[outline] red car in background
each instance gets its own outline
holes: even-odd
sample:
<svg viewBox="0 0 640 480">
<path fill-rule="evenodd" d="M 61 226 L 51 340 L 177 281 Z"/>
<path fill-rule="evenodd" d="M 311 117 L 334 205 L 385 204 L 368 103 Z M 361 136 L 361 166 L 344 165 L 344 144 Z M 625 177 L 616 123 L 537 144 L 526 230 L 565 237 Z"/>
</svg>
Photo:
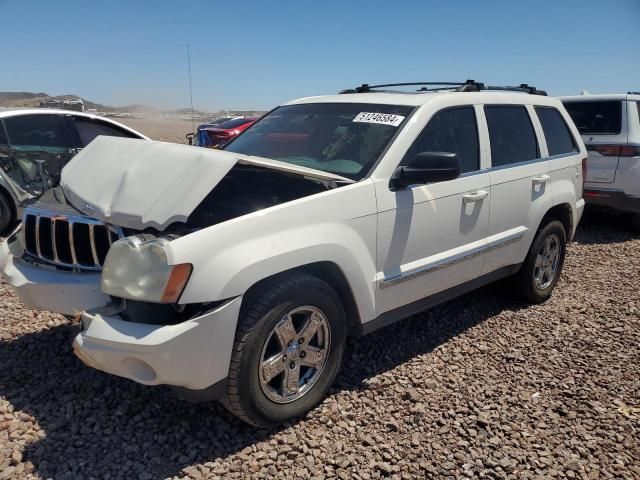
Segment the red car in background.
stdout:
<svg viewBox="0 0 640 480">
<path fill-rule="evenodd" d="M 233 138 L 242 132 L 258 120 L 258 116 L 246 116 L 232 119 L 217 125 L 203 125 L 199 127 L 194 139 L 194 145 L 203 147 L 214 148 L 220 148 Z"/>
</svg>

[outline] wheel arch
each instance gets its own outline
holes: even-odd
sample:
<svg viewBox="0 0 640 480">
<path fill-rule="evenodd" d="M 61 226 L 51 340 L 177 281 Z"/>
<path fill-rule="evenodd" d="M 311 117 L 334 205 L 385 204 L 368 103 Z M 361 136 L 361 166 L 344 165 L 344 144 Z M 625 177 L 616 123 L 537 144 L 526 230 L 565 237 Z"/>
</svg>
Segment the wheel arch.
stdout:
<svg viewBox="0 0 640 480">
<path fill-rule="evenodd" d="M 574 230 L 574 219 L 573 210 L 570 204 L 566 203 L 561 203 L 554 206 L 547 211 L 543 217 L 538 227 L 537 231 L 540 231 L 546 225 L 553 220 L 557 220 L 561 222 L 565 230 L 567 242 L 571 240 Z"/>
<path fill-rule="evenodd" d="M 341 300 L 345 313 L 349 335 L 354 335 L 362 321 L 352 288 L 342 270 L 336 263 L 329 261 L 319 261 L 298 266 L 273 274 L 254 283 L 247 291 L 244 296 L 242 309 L 246 306 L 245 301 L 250 298 L 254 297 L 284 276 L 294 272 L 301 272 L 318 278 L 326 283 L 334 289 Z"/>
</svg>

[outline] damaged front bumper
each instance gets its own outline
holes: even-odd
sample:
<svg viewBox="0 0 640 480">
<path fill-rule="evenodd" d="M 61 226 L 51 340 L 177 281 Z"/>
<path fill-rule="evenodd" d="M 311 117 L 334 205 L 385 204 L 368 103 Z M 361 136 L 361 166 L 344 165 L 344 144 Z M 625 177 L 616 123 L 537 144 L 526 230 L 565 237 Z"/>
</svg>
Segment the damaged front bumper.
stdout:
<svg viewBox="0 0 640 480">
<path fill-rule="evenodd" d="M 124 320 L 119 314 L 118 307 L 107 307 L 81 314 L 83 330 L 75 339 L 73 346 L 76 355 L 88 366 L 147 385 L 165 384 L 183 388 L 183 397 L 196 399 L 198 391 L 204 391 L 226 379 L 228 372 L 242 297 L 237 297 L 200 316 L 172 325 L 152 325 Z"/>
<path fill-rule="evenodd" d="M 24 250 L 19 241 L 13 236 L 6 241 L 0 242 L 0 272 L 4 278 L 13 288 L 24 305 L 33 309 L 47 310 L 70 316 L 76 315 L 85 310 L 92 309 L 106 305 L 111 298 L 100 291 L 100 273 L 90 272 L 78 272 L 66 271 L 43 265 L 32 263 L 24 259 L 25 255 Z"/>
</svg>

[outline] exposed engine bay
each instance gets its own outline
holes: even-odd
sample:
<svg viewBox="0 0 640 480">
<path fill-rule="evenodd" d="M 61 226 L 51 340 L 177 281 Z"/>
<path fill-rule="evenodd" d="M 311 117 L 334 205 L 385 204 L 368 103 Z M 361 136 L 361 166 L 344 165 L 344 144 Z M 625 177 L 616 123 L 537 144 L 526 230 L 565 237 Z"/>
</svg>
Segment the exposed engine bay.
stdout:
<svg viewBox="0 0 640 480">
<path fill-rule="evenodd" d="M 218 184 L 203 200 L 189 217 L 187 224 L 189 230 L 197 229 L 224 222 L 228 220 L 260 210 L 318 193 L 331 188 L 328 182 L 306 178 L 295 174 L 290 174 L 258 167 L 242 165 L 235 165 Z"/>
</svg>

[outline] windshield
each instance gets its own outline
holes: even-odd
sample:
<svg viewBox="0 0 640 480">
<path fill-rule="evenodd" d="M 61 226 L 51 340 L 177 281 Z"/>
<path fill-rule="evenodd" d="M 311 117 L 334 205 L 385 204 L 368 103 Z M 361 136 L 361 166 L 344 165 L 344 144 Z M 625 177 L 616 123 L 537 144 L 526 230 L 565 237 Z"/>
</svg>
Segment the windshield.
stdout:
<svg viewBox="0 0 640 480">
<path fill-rule="evenodd" d="M 404 124 L 414 107 L 376 104 L 330 103 L 318 103 L 283 106 L 271 112 L 225 147 L 226 151 L 263 157 L 337 174 L 359 181 L 365 176 L 395 135 Z"/>
</svg>

